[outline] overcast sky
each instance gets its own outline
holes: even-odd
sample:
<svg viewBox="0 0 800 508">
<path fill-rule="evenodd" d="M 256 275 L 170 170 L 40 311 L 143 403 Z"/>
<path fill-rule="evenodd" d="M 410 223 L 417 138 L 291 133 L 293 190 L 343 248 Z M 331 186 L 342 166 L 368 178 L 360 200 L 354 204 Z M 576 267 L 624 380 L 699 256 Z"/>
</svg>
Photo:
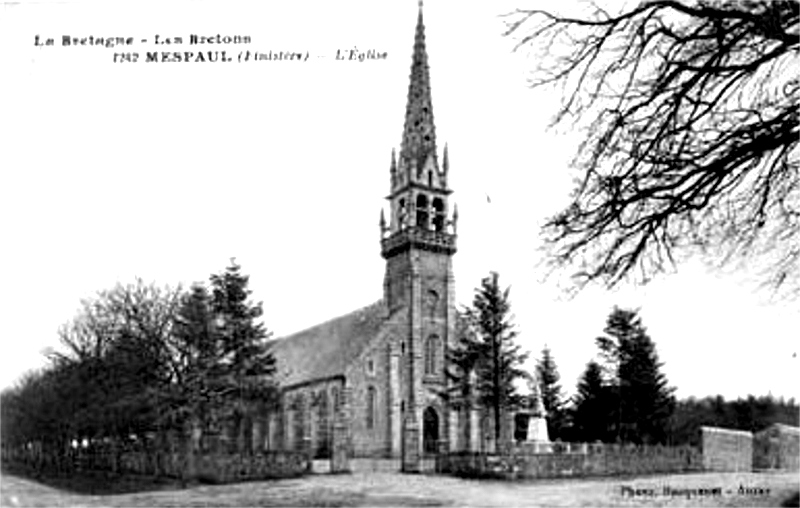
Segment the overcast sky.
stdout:
<svg viewBox="0 0 800 508">
<path fill-rule="evenodd" d="M 74 316 L 83 297 L 138 277 L 161 284 L 187 284 L 223 270 L 233 255 L 250 277 L 255 299 L 264 303 L 266 325 L 279 337 L 369 304 L 381 297 L 384 263 L 380 256 L 378 218 L 388 190 L 391 149 L 400 144 L 417 9 L 416 1 L 305 0 L 288 2 L 51 2 L 3 4 L 0 21 L 3 79 L 0 83 L 2 142 L 0 150 L 0 266 L 3 270 L 0 303 L 3 319 L 0 385 L 9 386 L 24 370 L 42 365 L 41 350 L 57 346 L 57 327 Z M 538 231 L 541 221 L 565 204 L 573 175 L 568 165 L 580 137 L 546 130 L 559 98 L 553 92 L 529 90 L 525 73 L 533 64 L 524 53 L 511 54 L 512 41 L 502 37 L 502 14 L 522 3 L 427 0 L 425 18 L 438 146 L 449 143 L 451 199 L 459 207 L 458 252 L 454 259 L 458 302 L 468 304 L 481 278 L 494 269 L 510 290 L 521 343 L 537 356 L 545 343 L 552 348 L 566 391 L 571 393 L 586 363 L 596 355 L 595 342 L 613 305 L 638 307 L 678 396 L 771 394 L 797 397 L 797 344 L 800 315 L 796 302 L 774 302 L 747 282 L 747 272 L 710 273 L 694 261 L 642 288 L 625 286 L 613 292 L 593 287 L 571 300 L 563 298 L 553 280 L 542 281 Z M 155 50 L 190 51 L 225 49 L 234 59 L 240 50 L 310 52 L 308 62 L 113 64 L 114 52 Z M 130 48 L 60 47 L 62 35 L 131 37 L 150 41 Z M 186 46 L 192 34 L 250 36 L 250 46 Z M 335 61 L 336 51 L 355 48 L 389 53 L 385 61 Z M 185 38 L 183 47 L 154 48 L 153 36 Z M 34 47 L 35 35 L 56 38 L 56 47 Z"/>
</svg>

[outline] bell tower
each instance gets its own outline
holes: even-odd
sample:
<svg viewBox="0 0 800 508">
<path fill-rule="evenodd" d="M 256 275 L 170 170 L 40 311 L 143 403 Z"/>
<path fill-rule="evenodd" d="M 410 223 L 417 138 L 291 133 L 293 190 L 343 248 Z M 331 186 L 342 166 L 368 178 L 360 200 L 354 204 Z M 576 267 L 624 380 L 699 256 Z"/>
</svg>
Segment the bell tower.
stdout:
<svg viewBox="0 0 800 508">
<path fill-rule="evenodd" d="M 422 7 L 420 3 L 415 35 L 404 127 L 399 154 L 392 149 L 390 168 L 389 219 L 388 224 L 382 209 L 380 219 L 381 253 L 386 262 L 384 285 L 384 301 L 391 313 L 403 316 L 408 322 L 407 334 L 401 344 L 403 353 L 401 378 L 403 467 L 407 472 L 419 467 L 419 454 L 434 450 L 447 441 L 447 409 L 440 395 L 445 384 L 445 350 L 453 334 L 455 319 L 454 281 L 452 270 L 452 257 L 456 251 L 457 209 L 450 210 L 449 197 L 452 192 L 448 185 L 449 159 L 446 145 L 439 160 L 437 149 Z"/>
<path fill-rule="evenodd" d="M 390 168 L 390 193 L 387 197 L 390 213 L 388 225 L 382 209 L 380 222 L 381 236 L 381 252 L 387 263 L 383 297 L 391 310 L 410 302 L 408 282 L 412 261 L 425 259 L 428 263 L 414 263 L 428 275 L 446 276 L 449 271 L 450 258 L 456 251 L 456 237 L 457 209 L 450 214 L 448 199 L 452 192 L 448 186 L 449 159 L 447 146 L 444 147 L 440 166 L 437 150 L 430 81 L 421 4 L 416 28 L 403 136 L 399 155 L 392 149 Z"/>
</svg>

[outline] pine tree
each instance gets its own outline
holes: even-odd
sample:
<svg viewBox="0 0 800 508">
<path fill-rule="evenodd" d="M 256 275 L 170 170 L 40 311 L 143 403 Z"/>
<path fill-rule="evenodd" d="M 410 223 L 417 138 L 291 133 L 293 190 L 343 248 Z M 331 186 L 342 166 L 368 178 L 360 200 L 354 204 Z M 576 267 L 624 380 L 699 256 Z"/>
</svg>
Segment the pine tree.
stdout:
<svg viewBox="0 0 800 508">
<path fill-rule="evenodd" d="M 608 385 L 604 382 L 602 367 L 597 363 L 591 360 L 587 365 L 579 381 L 572 411 L 573 431 L 576 440 L 584 442 L 606 441 L 609 436 L 609 430 L 614 413 L 613 403 L 615 398 Z"/>
<path fill-rule="evenodd" d="M 275 360 L 267 344 L 271 335 L 259 319 L 263 314 L 262 304 L 250 301 L 249 277 L 240 273 L 240 266 L 233 260 L 223 273 L 211 275 L 211 308 L 214 315 L 216 340 L 219 340 L 221 380 L 227 384 L 226 397 L 230 410 L 226 416 L 232 417 L 238 438 L 240 450 L 252 441 L 245 435 L 249 427 L 242 423 L 254 406 L 263 406 L 274 402 L 277 397 L 277 388 L 273 379 L 276 369 Z"/>
<path fill-rule="evenodd" d="M 542 357 L 537 361 L 536 372 L 538 381 L 543 405 L 545 409 L 547 421 L 549 438 L 554 439 L 561 437 L 561 433 L 564 426 L 566 417 L 562 392 L 559 382 L 560 378 L 555 361 L 549 347 L 545 346 L 542 351 Z"/>
<path fill-rule="evenodd" d="M 668 421 L 674 407 L 673 389 L 669 387 L 665 376 L 660 370 L 663 365 L 659 360 L 653 343 L 635 310 L 620 309 L 615 307 L 608 318 L 605 330 L 607 336 L 597 338 L 597 344 L 609 368 L 614 372 L 617 395 L 617 420 L 615 428 L 618 440 L 623 442 L 646 443 L 662 443 L 666 441 Z"/>
<path fill-rule="evenodd" d="M 499 284 L 499 275 L 493 271 L 490 276 L 483 279 L 480 288 L 476 288 L 473 304 L 465 313 L 476 335 L 463 344 L 468 358 L 474 358 L 475 395 L 479 405 L 492 411 L 495 443 L 500 441 L 503 415 L 509 410 L 522 405 L 524 399 L 518 392 L 514 382 L 520 379 L 525 379 L 527 374 L 521 367 L 529 355 L 513 342 L 517 334 L 510 314 L 509 289 L 501 290 Z"/>
</svg>

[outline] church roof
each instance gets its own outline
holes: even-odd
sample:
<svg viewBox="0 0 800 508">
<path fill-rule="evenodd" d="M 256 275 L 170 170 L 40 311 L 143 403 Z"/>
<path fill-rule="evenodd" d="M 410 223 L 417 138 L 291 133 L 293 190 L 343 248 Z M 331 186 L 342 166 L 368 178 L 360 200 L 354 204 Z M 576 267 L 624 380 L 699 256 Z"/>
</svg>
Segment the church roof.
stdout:
<svg viewBox="0 0 800 508">
<path fill-rule="evenodd" d="M 324 379 L 343 374 L 348 363 L 358 356 L 371 339 L 377 335 L 386 319 L 387 312 L 382 300 L 371 305 L 307 329 L 274 341 L 271 350 L 276 358 L 278 370 L 278 381 L 282 387 L 288 387 L 316 380 Z"/>
</svg>

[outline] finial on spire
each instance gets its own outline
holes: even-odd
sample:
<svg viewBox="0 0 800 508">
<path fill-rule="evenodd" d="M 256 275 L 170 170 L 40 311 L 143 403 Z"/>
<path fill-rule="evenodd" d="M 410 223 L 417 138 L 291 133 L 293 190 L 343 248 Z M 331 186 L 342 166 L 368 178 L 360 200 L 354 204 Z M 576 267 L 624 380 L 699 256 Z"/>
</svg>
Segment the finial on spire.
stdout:
<svg viewBox="0 0 800 508">
<path fill-rule="evenodd" d="M 391 164 L 390 168 L 391 174 L 394 177 L 396 174 L 397 168 L 396 157 L 396 153 L 394 148 L 392 149 L 391 160 Z"/>
<path fill-rule="evenodd" d="M 447 174 L 449 170 L 449 163 L 448 150 L 448 146 L 446 142 L 444 147 L 443 154 L 443 158 L 442 169 L 445 174 Z"/>
<path fill-rule="evenodd" d="M 386 223 L 385 218 L 384 211 L 385 210 L 381 209 L 380 213 L 380 217 L 379 224 L 382 237 L 386 230 Z"/>
<path fill-rule="evenodd" d="M 453 234 L 456 234 L 457 232 L 458 212 L 457 203 L 454 203 L 453 208 L 452 224 L 453 228 Z"/>
</svg>

